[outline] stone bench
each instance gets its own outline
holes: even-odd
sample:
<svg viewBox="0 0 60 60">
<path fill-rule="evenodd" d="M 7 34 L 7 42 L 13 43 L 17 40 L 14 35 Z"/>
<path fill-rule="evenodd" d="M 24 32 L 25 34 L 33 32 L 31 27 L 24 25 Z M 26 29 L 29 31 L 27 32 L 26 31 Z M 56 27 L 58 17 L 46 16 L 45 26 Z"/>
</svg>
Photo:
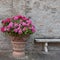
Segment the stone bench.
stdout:
<svg viewBox="0 0 60 60">
<path fill-rule="evenodd" d="M 50 42 L 50 43 L 54 42 L 55 43 L 59 43 L 60 41 L 60 39 L 50 39 L 46 38 L 46 39 L 41 38 L 43 39 L 39 38 L 35 38 L 34 41 L 38 43 L 40 43 L 38 42 L 44 43 L 44 50 L 47 54 L 48 50 L 48 45 L 49 47 L 48 43 Z"/>
</svg>

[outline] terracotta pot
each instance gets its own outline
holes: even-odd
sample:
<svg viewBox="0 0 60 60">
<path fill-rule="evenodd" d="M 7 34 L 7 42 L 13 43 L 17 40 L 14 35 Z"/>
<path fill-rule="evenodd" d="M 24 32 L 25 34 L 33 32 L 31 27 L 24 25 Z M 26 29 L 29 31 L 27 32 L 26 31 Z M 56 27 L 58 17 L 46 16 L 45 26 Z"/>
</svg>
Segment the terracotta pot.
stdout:
<svg viewBox="0 0 60 60">
<path fill-rule="evenodd" d="M 12 38 L 11 41 L 13 49 L 13 53 L 12 51 L 13 57 L 14 57 L 18 58 L 26 56 L 25 55 L 25 51 L 26 39 L 26 35 L 24 38 L 12 37 L 10 38 Z"/>
</svg>

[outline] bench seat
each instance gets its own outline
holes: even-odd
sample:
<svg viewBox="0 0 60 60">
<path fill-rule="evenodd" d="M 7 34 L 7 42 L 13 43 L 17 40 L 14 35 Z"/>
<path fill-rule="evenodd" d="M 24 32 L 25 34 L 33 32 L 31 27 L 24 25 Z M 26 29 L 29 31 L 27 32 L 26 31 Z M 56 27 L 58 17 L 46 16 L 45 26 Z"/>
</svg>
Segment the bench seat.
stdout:
<svg viewBox="0 0 60 60">
<path fill-rule="evenodd" d="M 60 39 L 51 39 L 53 38 L 49 39 L 51 38 L 47 39 L 49 38 L 44 39 L 42 38 L 43 39 L 39 38 L 35 38 L 34 41 L 38 42 L 45 43 L 44 46 L 44 50 L 47 54 L 48 50 L 48 43 L 50 42 L 54 42 L 59 43 L 60 41 Z"/>
<path fill-rule="evenodd" d="M 40 39 L 36 38 L 35 41 L 38 42 L 60 42 L 60 39 Z"/>
</svg>

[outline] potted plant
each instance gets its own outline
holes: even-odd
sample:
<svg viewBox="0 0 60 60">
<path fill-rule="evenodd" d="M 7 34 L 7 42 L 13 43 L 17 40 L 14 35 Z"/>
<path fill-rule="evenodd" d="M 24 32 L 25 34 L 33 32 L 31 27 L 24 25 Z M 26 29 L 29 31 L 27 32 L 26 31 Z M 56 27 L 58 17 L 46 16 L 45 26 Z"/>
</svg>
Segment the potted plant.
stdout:
<svg viewBox="0 0 60 60">
<path fill-rule="evenodd" d="M 1 30 L 3 33 L 7 33 L 9 36 L 11 40 L 13 48 L 13 56 L 16 57 L 20 57 L 25 56 L 25 52 L 24 49 L 25 51 L 25 46 L 27 38 L 32 34 L 35 32 L 35 27 L 32 23 L 32 21 L 28 18 L 24 16 L 18 15 L 19 16 L 14 16 L 10 18 L 5 18 L 7 19 L 2 20 L 2 23 L 3 27 L 2 25 Z"/>
</svg>

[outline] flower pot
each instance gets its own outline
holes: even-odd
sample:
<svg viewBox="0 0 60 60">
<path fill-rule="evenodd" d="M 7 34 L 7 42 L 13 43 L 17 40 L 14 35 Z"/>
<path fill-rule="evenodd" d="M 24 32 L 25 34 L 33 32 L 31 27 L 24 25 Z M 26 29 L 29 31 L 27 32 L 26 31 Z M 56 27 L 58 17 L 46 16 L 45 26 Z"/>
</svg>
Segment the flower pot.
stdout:
<svg viewBox="0 0 60 60">
<path fill-rule="evenodd" d="M 14 56 L 12 57 L 20 58 L 25 56 L 25 48 L 26 42 L 26 38 L 23 38 L 13 37 L 11 41 L 13 49 L 12 55 Z"/>
<path fill-rule="evenodd" d="M 15 16 L 10 17 L 12 18 L 7 18 L 2 20 L 2 25 L 4 26 L 1 27 L 1 31 L 6 34 L 7 34 L 8 37 L 9 35 L 12 43 L 13 51 L 13 53 L 12 53 L 14 57 L 20 57 L 25 56 L 25 50 L 26 38 L 30 37 L 28 36 L 30 35 L 34 33 L 35 33 L 35 27 L 32 22 L 31 19 L 28 18 L 24 16 L 19 15 Z M 20 38 L 19 39 L 19 37 L 20 37 Z"/>
</svg>

